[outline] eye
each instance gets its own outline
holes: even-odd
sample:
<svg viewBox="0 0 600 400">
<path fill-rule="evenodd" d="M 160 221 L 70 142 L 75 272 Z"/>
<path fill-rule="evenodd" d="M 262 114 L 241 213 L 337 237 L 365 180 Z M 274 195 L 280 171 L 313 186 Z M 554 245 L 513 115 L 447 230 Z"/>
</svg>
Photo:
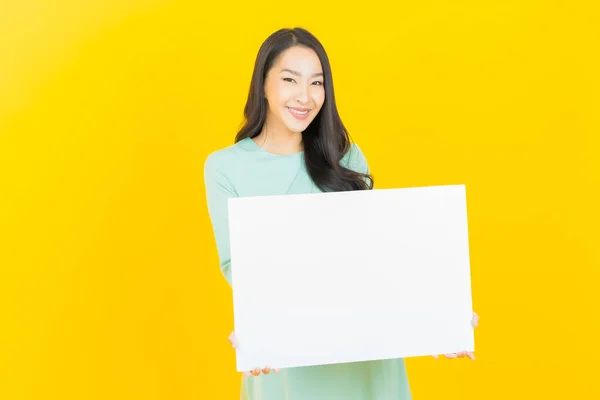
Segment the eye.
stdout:
<svg viewBox="0 0 600 400">
<path fill-rule="evenodd" d="M 323 82 L 319 81 L 316 81 L 312 83 L 318 85 L 316 86 L 323 85 Z"/>
<path fill-rule="evenodd" d="M 290 82 L 294 82 L 295 81 L 291 78 L 283 78 L 284 81 Z"/>
</svg>

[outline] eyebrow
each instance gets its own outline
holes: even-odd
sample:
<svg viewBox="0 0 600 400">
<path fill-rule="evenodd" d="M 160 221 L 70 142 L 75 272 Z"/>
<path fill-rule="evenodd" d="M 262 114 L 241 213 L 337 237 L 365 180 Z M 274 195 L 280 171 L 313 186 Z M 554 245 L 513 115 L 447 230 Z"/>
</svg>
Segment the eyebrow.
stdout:
<svg viewBox="0 0 600 400">
<path fill-rule="evenodd" d="M 297 76 L 302 76 L 299 72 L 289 69 L 285 68 L 280 71 L 282 72 L 288 72 Z M 323 73 L 316 73 L 311 76 L 312 77 L 324 76 L 323 75 Z"/>
</svg>

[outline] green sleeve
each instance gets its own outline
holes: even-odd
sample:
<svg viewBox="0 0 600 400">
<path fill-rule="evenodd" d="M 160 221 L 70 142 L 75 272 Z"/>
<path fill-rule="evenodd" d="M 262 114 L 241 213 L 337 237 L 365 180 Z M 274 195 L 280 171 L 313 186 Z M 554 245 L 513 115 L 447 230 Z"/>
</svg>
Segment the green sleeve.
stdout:
<svg viewBox="0 0 600 400">
<path fill-rule="evenodd" d="M 228 198 L 237 196 L 234 186 L 219 167 L 217 155 L 212 154 L 207 157 L 204 167 L 204 175 L 207 207 L 211 222 L 216 243 L 219 258 L 220 268 L 227 282 L 231 285 L 231 273 L 230 250 L 229 235 L 228 212 Z"/>
<path fill-rule="evenodd" d="M 367 161 L 365 155 L 357 144 L 352 143 L 350 149 L 344 156 L 341 161 L 341 162 L 345 167 L 360 173 L 369 173 L 369 169 Z"/>
</svg>

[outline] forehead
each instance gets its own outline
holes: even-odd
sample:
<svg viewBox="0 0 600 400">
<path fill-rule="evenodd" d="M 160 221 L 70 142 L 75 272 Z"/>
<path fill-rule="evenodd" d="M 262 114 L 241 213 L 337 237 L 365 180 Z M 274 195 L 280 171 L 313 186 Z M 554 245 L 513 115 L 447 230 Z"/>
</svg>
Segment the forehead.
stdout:
<svg viewBox="0 0 600 400">
<path fill-rule="evenodd" d="M 284 51 L 279 57 L 274 66 L 279 69 L 286 68 L 309 74 L 322 72 L 322 67 L 318 57 L 314 50 L 300 46 L 294 46 Z"/>
</svg>

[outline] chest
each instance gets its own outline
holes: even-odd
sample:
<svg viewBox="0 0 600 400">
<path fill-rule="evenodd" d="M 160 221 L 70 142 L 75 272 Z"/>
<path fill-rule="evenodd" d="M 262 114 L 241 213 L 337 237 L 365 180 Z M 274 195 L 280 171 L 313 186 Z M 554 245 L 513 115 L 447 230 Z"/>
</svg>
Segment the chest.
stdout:
<svg viewBox="0 0 600 400">
<path fill-rule="evenodd" d="M 292 167 L 280 168 L 276 166 L 267 166 L 241 169 L 235 174 L 236 178 L 234 184 L 237 193 L 239 197 L 275 195 L 317 193 L 321 191 L 314 184 L 311 178 L 305 168 L 301 163 Z"/>
</svg>

